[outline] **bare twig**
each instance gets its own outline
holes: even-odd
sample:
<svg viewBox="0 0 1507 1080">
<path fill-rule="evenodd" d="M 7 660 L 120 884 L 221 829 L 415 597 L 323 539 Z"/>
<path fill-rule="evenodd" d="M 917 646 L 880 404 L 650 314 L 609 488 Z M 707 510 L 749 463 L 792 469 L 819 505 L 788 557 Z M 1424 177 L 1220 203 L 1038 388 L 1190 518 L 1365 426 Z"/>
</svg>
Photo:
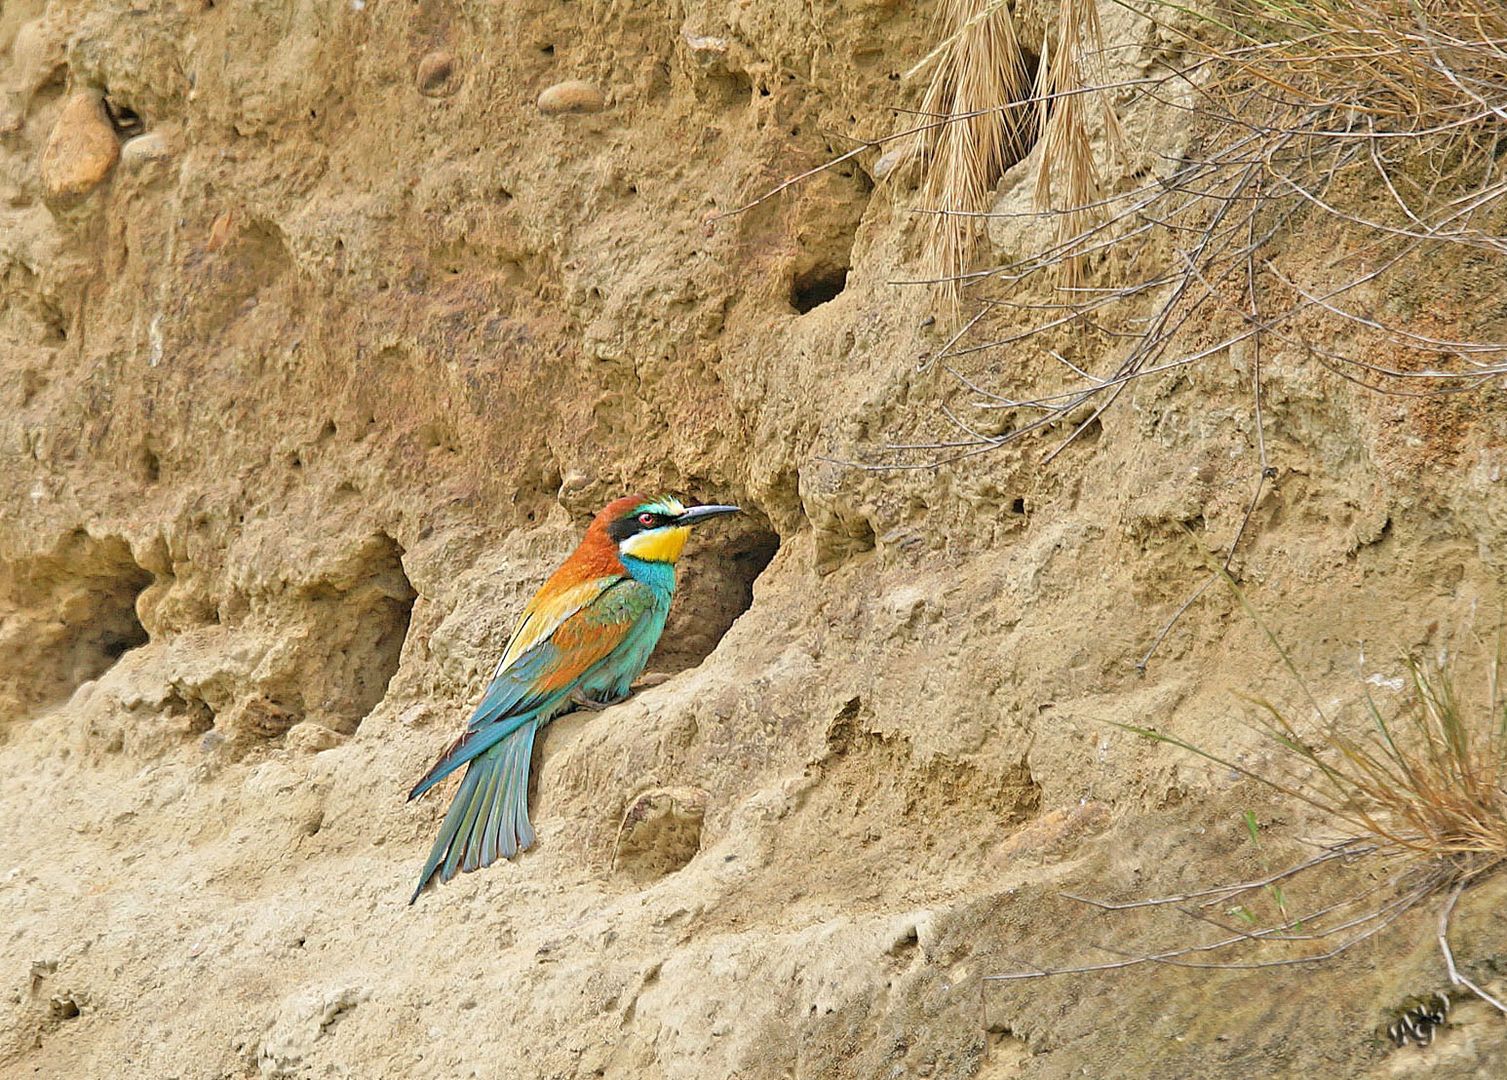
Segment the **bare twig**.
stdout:
<svg viewBox="0 0 1507 1080">
<path fill-rule="evenodd" d="M 1442 955 L 1446 963 L 1448 975 L 1452 984 L 1465 987 L 1486 1003 L 1507 1015 L 1507 1005 L 1483 989 L 1459 971 L 1448 938 L 1451 919 L 1456 904 L 1467 883 L 1462 881 L 1456 883 L 1441 906 L 1438 918 L 1437 941 Z"/>
<path fill-rule="evenodd" d="M 1196 900 L 1220 903 L 1242 893 L 1262 889 L 1292 877 L 1314 867 L 1337 860 L 1347 860 L 1376 852 L 1375 845 L 1346 841 L 1327 848 L 1319 855 L 1259 879 L 1182 894 L 1143 899 L 1127 902 L 1112 902 L 1064 892 L 1064 897 L 1108 911 L 1123 911 L 1143 908 L 1173 906 Z"/>
<path fill-rule="evenodd" d="M 1281 931 L 1312 921 L 1311 913 L 1266 931 L 1242 932 L 1212 941 L 1150 953 L 1133 954 L 1111 946 L 1098 946 L 1101 950 L 1123 955 L 1121 960 L 1056 968 L 1036 967 L 1026 970 L 983 976 L 986 982 L 1006 982 L 1047 977 L 1112 971 L 1150 964 L 1221 970 L 1250 970 L 1322 962 L 1333 958 L 1384 930 L 1428 895 L 1428 888 L 1420 886 L 1360 917 L 1324 932 L 1311 935 L 1309 940 L 1320 940 L 1367 923 L 1374 924 L 1321 953 L 1256 961 L 1189 961 L 1187 957 L 1219 951 L 1256 939 L 1265 939 Z"/>
</svg>

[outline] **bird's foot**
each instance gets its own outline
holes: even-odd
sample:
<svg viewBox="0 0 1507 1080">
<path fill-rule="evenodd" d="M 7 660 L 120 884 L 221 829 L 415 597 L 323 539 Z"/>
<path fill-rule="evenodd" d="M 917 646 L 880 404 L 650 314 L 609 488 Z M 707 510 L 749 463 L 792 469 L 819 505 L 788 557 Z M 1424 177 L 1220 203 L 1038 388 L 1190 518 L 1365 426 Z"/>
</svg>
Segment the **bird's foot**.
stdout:
<svg viewBox="0 0 1507 1080">
<path fill-rule="evenodd" d="M 567 700 L 576 707 L 595 712 L 604 710 L 627 699 L 630 694 L 624 694 L 608 700 L 596 700 L 588 697 L 578 689 L 572 691 Z"/>
</svg>

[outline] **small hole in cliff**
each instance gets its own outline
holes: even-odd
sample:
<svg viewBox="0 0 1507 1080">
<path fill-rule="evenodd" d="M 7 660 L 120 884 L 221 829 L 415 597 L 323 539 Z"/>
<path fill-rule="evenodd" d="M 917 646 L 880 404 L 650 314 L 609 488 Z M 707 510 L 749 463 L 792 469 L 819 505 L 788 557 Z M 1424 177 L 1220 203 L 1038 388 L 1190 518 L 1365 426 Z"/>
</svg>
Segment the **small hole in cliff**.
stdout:
<svg viewBox="0 0 1507 1080">
<path fill-rule="evenodd" d="M 21 374 L 21 405 L 25 406 L 30 404 L 37 394 L 47 387 L 49 381 L 43 373 L 35 369 L 26 369 Z"/>
<path fill-rule="evenodd" d="M 120 138 L 128 139 L 144 132 L 146 128 L 145 122 L 135 110 L 106 96 L 103 102 L 109 120 Z"/>
<path fill-rule="evenodd" d="M 550 56 L 555 55 L 555 46 L 552 44 L 547 44 L 540 47 L 540 51 L 543 55 Z"/>
<path fill-rule="evenodd" d="M 1036 118 L 1036 122 L 1026 124 L 1018 139 L 1005 138 L 1006 144 L 1015 143 L 1014 152 L 1007 155 L 984 179 L 985 189 L 993 188 L 1000 178 L 1025 159 L 1041 136 L 1043 128 L 1055 110 L 1056 101 L 1048 101 Z M 1016 78 L 1019 85 L 1033 87 L 1037 85 L 1040 62 L 1039 54 L 1024 46 L 1020 49 Z M 999 124 L 1002 130 L 1006 122 L 1003 110 L 999 115 Z M 1011 104 L 1028 104 L 1024 101 Z"/>
<path fill-rule="evenodd" d="M 276 669 L 260 680 L 256 691 L 213 719 L 218 732 L 240 753 L 255 744 L 281 738 L 303 721 L 349 736 L 382 701 L 398 669 L 417 595 L 402 564 L 404 549 L 386 533 L 377 533 L 320 562 L 320 570 L 301 582 L 282 630 L 285 646 Z"/>
<path fill-rule="evenodd" d="M 714 70 L 705 73 L 705 84 L 710 98 L 724 107 L 740 106 L 754 98 L 753 78 L 746 72 L 741 70 Z"/>
<path fill-rule="evenodd" d="M 195 692 L 187 688 L 174 687 L 162 703 L 162 715 L 178 724 L 186 737 L 199 737 L 212 730 L 215 722 L 215 715 L 212 708 Z"/>
<path fill-rule="evenodd" d="M 1015 514 L 1024 514 L 1026 510 L 1025 500 L 1022 498 L 1015 498 L 1011 504 L 1011 512 Z"/>
<path fill-rule="evenodd" d="M 835 170 L 829 170 L 811 181 L 813 198 L 800 219 L 792 223 L 792 238 L 799 248 L 784 268 L 788 278 L 786 298 L 791 308 L 799 314 L 805 314 L 839 296 L 847 286 L 858 232 L 874 189 L 865 172 L 842 176 Z"/>
<path fill-rule="evenodd" d="M 796 273 L 792 278 L 790 290 L 790 303 L 798 313 L 805 314 L 817 307 L 836 298 L 845 288 L 849 271 L 847 266 L 818 265 L 806 271 Z"/>
<path fill-rule="evenodd" d="M 51 553 L 26 560 L 0 564 L 0 610 L 9 614 L 0 630 L 0 673 L 10 677 L 0 681 L 0 716 L 18 715 L 35 707 L 67 699 L 81 684 L 100 677 L 130 650 L 146 643 L 149 637 L 136 613 L 137 596 L 153 581 L 153 575 L 136 563 L 126 542 L 117 536 L 97 539 L 79 529 L 63 539 Z"/>
<path fill-rule="evenodd" d="M 440 451 L 453 454 L 460 452 L 458 435 L 442 420 L 433 420 L 420 425 L 416 433 L 416 438 L 420 449 L 426 452 L 433 451 Z"/>
<path fill-rule="evenodd" d="M 728 517 L 726 525 L 710 523 L 698 526 L 677 569 L 677 595 L 662 639 L 647 667 L 650 672 L 672 674 L 694 667 L 708 657 L 737 619 L 752 605 L 754 582 L 778 552 L 779 537 L 760 516 L 748 515 L 749 520 Z"/>
<path fill-rule="evenodd" d="M 403 550 L 390 536 L 379 534 L 366 543 L 354 558 L 360 569 L 354 582 L 330 601 L 335 609 L 330 612 L 341 631 L 326 638 L 324 645 L 330 656 L 321 665 L 320 678 L 340 671 L 341 675 L 331 684 L 339 688 L 333 716 L 324 721 L 334 729 L 350 734 L 385 697 L 390 682 L 398 669 L 417 594 L 402 564 Z M 315 623 L 331 624 L 315 612 Z"/>
<path fill-rule="evenodd" d="M 68 325 L 66 317 L 58 305 L 49 301 L 44 298 L 40 305 L 42 343 L 46 345 L 58 345 L 66 343 L 68 339 Z"/>
<path fill-rule="evenodd" d="M 702 837 L 702 828 L 708 797 L 706 790 L 696 788 L 664 788 L 641 793 L 625 809 L 614 844 L 612 869 L 629 877 L 637 884 L 646 885 L 682 869 L 700 852 Z"/>
<path fill-rule="evenodd" d="M 73 627 L 79 634 L 74 641 L 76 679 L 74 685 L 103 673 L 130 650 L 146 643 L 149 636 L 136 615 L 136 598 L 152 580 L 152 574 L 136 564 L 123 540 L 112 538 L 101 545 L 101 574 L 88 583 L 88 594 L 81 617 L 74 621 Z"/>
</svg>

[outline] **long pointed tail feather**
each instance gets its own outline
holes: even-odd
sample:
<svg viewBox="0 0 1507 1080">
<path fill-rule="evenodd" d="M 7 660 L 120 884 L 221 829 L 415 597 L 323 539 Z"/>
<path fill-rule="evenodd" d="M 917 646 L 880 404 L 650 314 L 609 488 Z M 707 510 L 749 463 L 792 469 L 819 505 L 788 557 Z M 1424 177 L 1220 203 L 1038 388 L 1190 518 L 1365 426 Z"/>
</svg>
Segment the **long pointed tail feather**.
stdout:
<svg viewBox="0 0 1507 1080">
<path fill-rule="evenodd" d="M 491 864 L 499 858 L 511 858 L 532 846 L 536 837 L 528 819 L 527 804 L 530 764 L 537 723 L 530 720 L 485 752 L 472 759 L 443 822 L 409 904 L 413 903 L 436 874 L 441 882 L 448 881 L 459 872 L 469 872 Z"/>
<path fill-rule="evenodd" d="M 421 779 L 413 786 L 408 795 L 409 802 L 420 797 L 454 771 L 504 742 L 523 727 L 534 727 L 534 718 L 542 714 L 536 711 L 476 730 L 469 729 L 461 734 L 440 756 Z"/>
</svg>

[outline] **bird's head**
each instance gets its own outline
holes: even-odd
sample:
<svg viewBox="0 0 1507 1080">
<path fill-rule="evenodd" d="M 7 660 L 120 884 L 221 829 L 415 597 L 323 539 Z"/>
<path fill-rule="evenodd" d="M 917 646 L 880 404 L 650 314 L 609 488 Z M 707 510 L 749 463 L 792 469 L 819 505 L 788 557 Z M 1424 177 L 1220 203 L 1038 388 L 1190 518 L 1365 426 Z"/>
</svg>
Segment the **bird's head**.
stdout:
<svg viewBox="0 0 1507 1080">
<path fill-rule="evenodd" d="M 738 512 L 740 507 L 725 505 L 707 505 L 687 507 L 673 497 L 650 498 L 631 496 L 615 501 L 602 511 L 595 524 L 602 526 L 608 538 L 615 544 L 620 557 L 629 557 L 649 562 L 674 563 L 682 552 L 693 524 L 718 516 Z"/>
</svg>

